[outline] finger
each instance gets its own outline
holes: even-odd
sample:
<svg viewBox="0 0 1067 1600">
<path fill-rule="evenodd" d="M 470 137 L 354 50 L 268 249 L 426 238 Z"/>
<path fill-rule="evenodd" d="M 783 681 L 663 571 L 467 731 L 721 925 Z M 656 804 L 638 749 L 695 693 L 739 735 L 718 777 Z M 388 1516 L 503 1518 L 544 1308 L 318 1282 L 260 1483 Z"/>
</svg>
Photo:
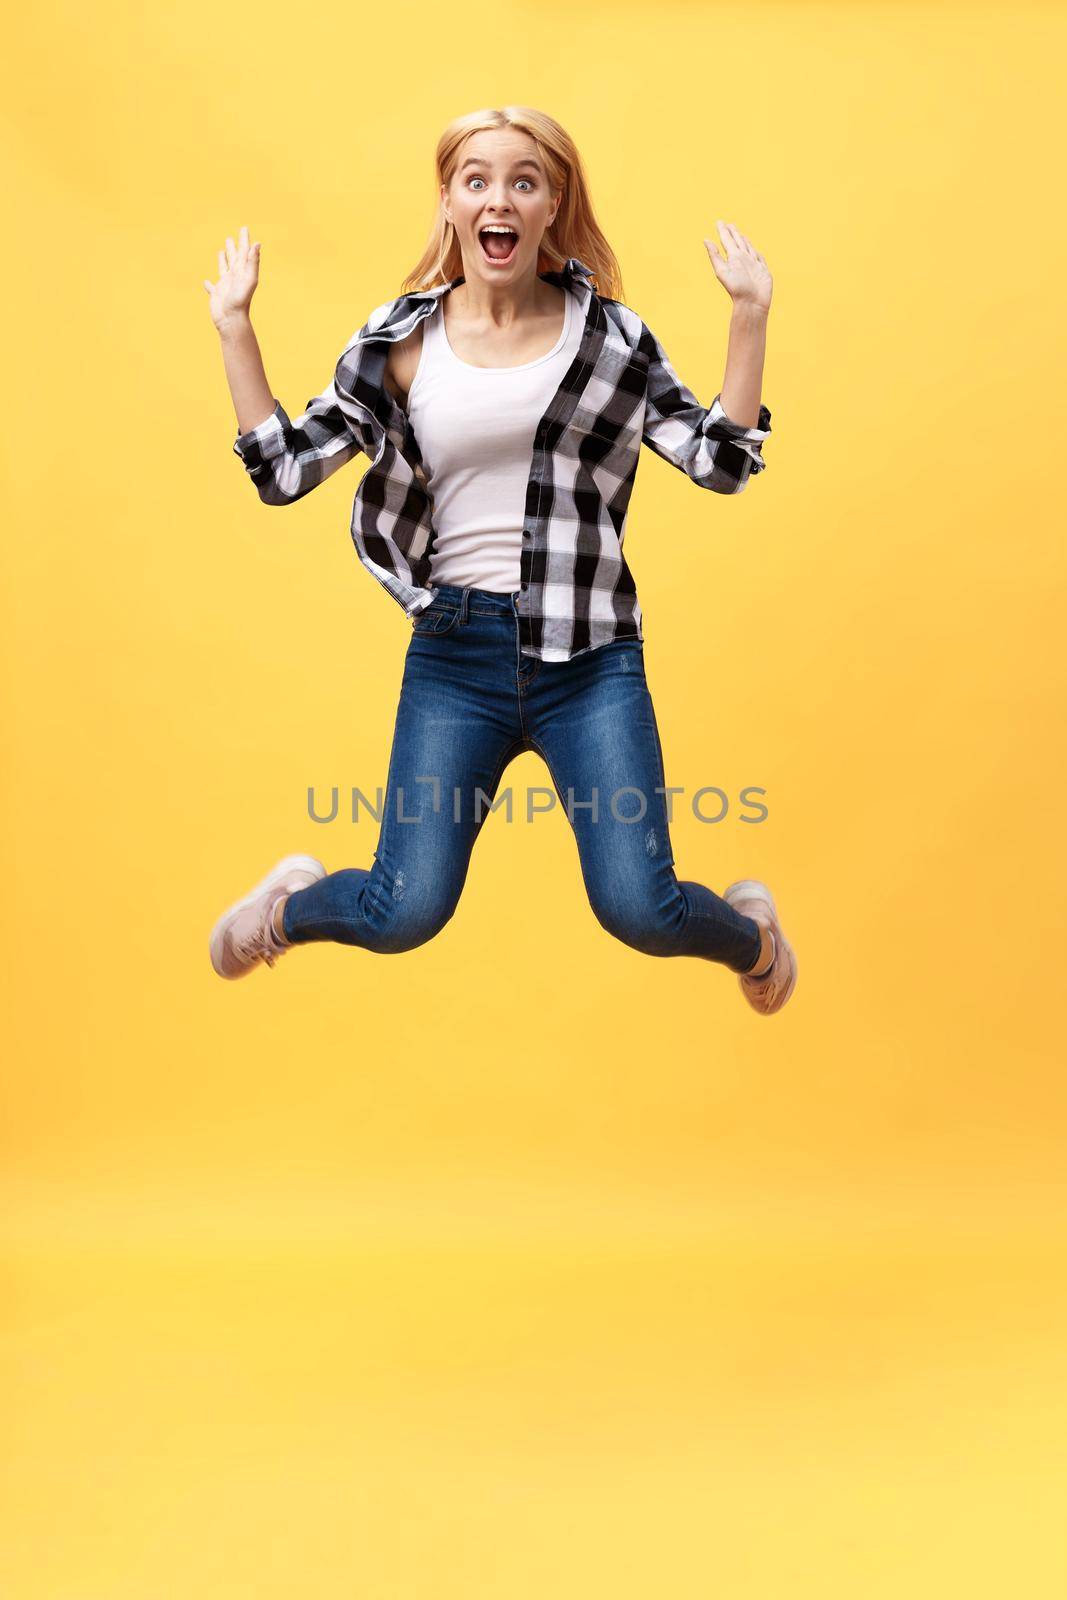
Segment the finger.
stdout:
<svg viewBox="0 0 1067 1600">
<path fill-rule="evenodd" d="M 242 225 L 239 234 L 238 248 L 243 252 L 247 251 L 249 244 L 248 230 L 246 225 Z"/>
<path fill-rule="evenodd" d="M 214 285 L 210 281 L 206 279 L 202 281 L 205 288 L 209 293 L 214 293 Z"/>
<path fill-rule="evenodd" d="M 736 248 L 735 242 L 729 224 L 721 219 L 717 219 L 717 225 L 722 239 L 725 252 L 728 258 L 732 250 Z"/>
<path fill-rule="evenodd" d="M 228 264 L 225 258 L 224 252 L 221 248 L 218 253 L 218 262 L 220 279 L 225 276 L 228 270 Z"/>
<path fill-rule="evenodd" d="M 731 229 L 739 250 L 744 254 L 750 258 L 754 256 L 754 251 L 748 239 L 735 225 L 731 224 Z"/>
<path fill-rule="evenodd" d="M 236 256 L 236 246 L 232 236 L 227 236 L 226 241 L 226 251 L 228 263 L 232 264 Z"/>
</svg>

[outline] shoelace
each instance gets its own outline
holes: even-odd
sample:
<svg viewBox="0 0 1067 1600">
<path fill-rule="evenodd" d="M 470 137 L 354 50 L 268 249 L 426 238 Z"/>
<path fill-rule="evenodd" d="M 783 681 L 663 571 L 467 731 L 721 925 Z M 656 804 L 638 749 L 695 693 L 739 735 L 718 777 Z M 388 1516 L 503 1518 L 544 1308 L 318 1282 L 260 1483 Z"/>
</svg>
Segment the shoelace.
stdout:
<svg viewBox="0 0 1067 1600">
<path fill-rule="evenodd" d="M 257 935 L 234 943 L 234 951 L 243 964 L 249 964 L 255 960 L 263 960 L 267 966 L 271 967 L 275 966 L 275 955 L 261 936 Z"/>
<path fill-rule="evenodd" d="M 268 967 L 273 968 L 279 955 L 284 952 L 278 950 L 271 942 L 270 933 L 265 923 L 242 941 L 234 941 L 234 951 L 242 961 L 247 963 L 257 959 L 263 960 Z"/>
</svg>

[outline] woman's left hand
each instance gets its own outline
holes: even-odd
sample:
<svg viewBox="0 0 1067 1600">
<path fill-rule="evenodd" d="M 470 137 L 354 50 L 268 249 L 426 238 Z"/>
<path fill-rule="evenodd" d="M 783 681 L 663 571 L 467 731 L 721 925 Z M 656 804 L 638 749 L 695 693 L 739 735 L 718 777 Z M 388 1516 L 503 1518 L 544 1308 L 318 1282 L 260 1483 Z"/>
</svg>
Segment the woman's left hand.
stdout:
<svg viewBox="0 0 1067 1600">
<path fill-rule="evenodd" d="M 725 262 L 711 240 L 704 239 L 715 273 L 735 304 L 750 305 L 766 311 L 770 306 L 773 289 L 773 280 L 764 258 L 736 227 L 719 219 L 717 225 L 725 245 L 726 257 Z"/>
</svg>

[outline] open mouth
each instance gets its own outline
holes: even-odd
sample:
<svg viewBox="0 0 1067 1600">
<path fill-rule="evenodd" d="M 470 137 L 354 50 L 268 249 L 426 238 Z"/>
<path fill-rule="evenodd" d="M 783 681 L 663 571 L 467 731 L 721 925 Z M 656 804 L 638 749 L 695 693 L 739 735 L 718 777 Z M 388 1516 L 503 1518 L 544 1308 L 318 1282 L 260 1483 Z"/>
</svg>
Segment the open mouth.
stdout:
<svg viewBox="0 0 1067 1600">
<path fill-rule="evenodd" d="M 509 229 L 508 231 L 499 231 L 494 228 L 485 228 L 479 231 L 478 237 L 484 259 L 495 265 L 506 265 L 511 261 L 517 248 L 517 234 Z"/>
</svg>

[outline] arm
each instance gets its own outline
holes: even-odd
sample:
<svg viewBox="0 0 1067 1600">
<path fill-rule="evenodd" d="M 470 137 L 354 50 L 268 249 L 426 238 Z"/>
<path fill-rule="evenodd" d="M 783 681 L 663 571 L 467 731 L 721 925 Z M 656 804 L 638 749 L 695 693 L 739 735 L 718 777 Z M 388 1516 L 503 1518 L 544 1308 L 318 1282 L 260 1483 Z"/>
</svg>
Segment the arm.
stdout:
<svg viewBox="0 0 1067 1600">
<path fill-rule="evenodd" d="M 760 398 L 766 342 L 766 326 L 774 284 L 764 258 L 732 224 L 719 222 L 727 255 L 723 261 L 709 239 L 705 241 L 717 277 L 732 299 L 732 310 L 726 370 L 722 388 L 706 411 L 678 377 L 654 335 L 642 325 L 642 344 L 649 354 L 646 416 L 644 442 L 702 486 L 724 494 L 741 492 L 752 474 L 765 469 L 761 445 L 771 431 L 771 414 Z"/>
<path fill-rule="evenodd" d="M 731 418 L 748 428 L 764 426 L 759 422 L 760 400 L 766 345 L 767 311 L 743 301 L 735 301 L 732 308 L 725 376 L 721 391 L 722 404 Z"/>
<path fill-rule="evenodd" d="M 322 393 L 308 401 L 304 411 L 292 422 L 280 402 L 275 400 L 266 380 L 259 349 L 250 321 L 246 327 L 221 331 L 224 359 L 240 427 L 246 424 L 233 445 L 264 502 L 269 505 L 293 504 L 327 479 L 362 448 L 339 405 L 334 378 Z"/>
<path fill-rule="evenodd" d="M 771 431 L 771 413 L 764 403 L 758 405 L 758 427 L 746 427 L 727 414 L 721 400 L 731 373 L 709 408 L 704 408 L 676 373 L 657 337 L 643 324 L 640 344 L 649 356 L 643 442 L 657 454 L 688 475 L 697 486 L 728 495 L 743 491 L 751 474 L 765 469 L 760 447 Z M 738 348 L 731 339 L 731 350 Z"/>
<path fill-rule="evenodd" d="M 334 379 L 320 395 L 308 401 L 306 409 L 293 423 L 275 398 L 267 380 L 259 346 L 250 318 L 250 302 L 258 282 L 260 244 L 249 245 L 247 229 L 241 228 L 238 243 L 227 237 L 225 251 L 219 250 L 219 282 L 203 281 L 211 299 L 211 314 L 220 338 L 225 369 L 236 413 L 239 432 L 233 450 L 242 460 L 264 503 L 278 505 L 294 503 L 327 478 L 362 448 L 339 406 Z"/>
</svg>

